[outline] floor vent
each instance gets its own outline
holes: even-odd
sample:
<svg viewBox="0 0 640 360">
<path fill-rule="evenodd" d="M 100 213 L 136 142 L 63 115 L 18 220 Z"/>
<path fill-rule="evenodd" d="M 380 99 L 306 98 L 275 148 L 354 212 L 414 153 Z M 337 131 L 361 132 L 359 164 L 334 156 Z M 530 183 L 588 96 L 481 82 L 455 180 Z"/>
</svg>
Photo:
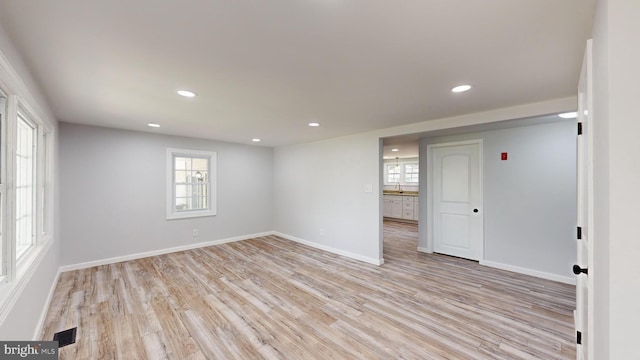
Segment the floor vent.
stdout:
<svg viewBox="0 0 640 360">
<path fill-rule="evenodd" d="M 58 341 L 59 345 L 58 344 L 59 348 L 61 348 L 68 345 L 73 344 L 76 342 L 76 333 L 77 327 L 75 327 L 70 329 L 58 332 L 54 334 L 53 341 Z"/>
</svg>

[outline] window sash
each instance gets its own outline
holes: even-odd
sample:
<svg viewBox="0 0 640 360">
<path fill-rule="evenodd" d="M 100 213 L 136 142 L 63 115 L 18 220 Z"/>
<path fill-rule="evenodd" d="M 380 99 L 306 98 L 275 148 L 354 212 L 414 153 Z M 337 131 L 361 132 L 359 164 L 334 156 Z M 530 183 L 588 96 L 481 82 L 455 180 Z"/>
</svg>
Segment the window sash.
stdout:
<svg viewBox="0 0 640 360">
<path fill-rule="evenodd" d="M 15 218 L 16 260 L 19 261 L 31 249 L 36 245 L 36 238 L 35 223 L 37 201 L 36 196 L 36 188 L 37 146 L 36 142 L 37 138 L 37 128 L 19 113 L 16 125 L 16 135 L 15 158 L 16 162 L 15 173 Z"/>
<path fill-rule="evenodd" d="M 174 167 L 173 171 L 174 175 L 174 201 L 173 206 L 175 212 L 196 211 L 209 210 L 209 178 L 208 174 L 210 173 L 208 157 L 174 155 Z M 184 168 L 178 168 L 179 162 L 184 162 Z M 189 181 L 178 181 L 178 179 L 191 180 Z"/>
</svg>

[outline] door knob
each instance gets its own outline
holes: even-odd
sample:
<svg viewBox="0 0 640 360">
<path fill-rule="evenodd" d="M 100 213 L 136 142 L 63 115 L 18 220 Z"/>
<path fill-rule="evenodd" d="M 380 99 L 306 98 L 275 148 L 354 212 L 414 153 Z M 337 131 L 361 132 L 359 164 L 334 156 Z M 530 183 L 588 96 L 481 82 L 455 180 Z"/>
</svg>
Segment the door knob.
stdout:
<svg viewBox="0 0 640 360">
<path fill-rule="evenodd" d="M 478 213 L 479 210 L 476 208 L 477 209 L 473 209 L 474 214 L 475 213 Z"/>
<path fill-rule="evenodd" d="M 576 275 L 583 273 L 587 275 L 588 275 L 588 269 L 586 268 L 582 268 L 578 265 L 574 265 L 572 269 L 573 269 L 573 273 Z"/>
</svg>

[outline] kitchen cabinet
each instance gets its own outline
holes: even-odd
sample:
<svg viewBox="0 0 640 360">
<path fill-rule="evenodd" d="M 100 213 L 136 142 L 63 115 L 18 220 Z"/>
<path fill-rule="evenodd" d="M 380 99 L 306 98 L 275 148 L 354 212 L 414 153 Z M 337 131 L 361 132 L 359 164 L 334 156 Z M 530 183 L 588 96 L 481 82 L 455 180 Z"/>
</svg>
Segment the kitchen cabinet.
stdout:
<svg viewBox="0 0 640 360">
<path fill-rule="evenodd" d="M 383 195 L 383 216 L 385 217 L 409 220 L 418 220 L 418 196 L 398 195 Z"/>
<path fill-rule="evenodd" d="M 394 195 L 383 195 L 383 216 L 387 217 L 398 218 L 402 218 L 403 212 L 403 197 Z"/>
</svg>

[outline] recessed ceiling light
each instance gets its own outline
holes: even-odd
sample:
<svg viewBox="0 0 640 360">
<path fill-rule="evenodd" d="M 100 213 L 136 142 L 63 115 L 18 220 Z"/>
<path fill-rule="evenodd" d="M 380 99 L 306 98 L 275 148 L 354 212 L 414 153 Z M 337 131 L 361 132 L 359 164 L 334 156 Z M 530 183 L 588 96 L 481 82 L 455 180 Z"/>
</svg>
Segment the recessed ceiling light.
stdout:
<svg viewBox="0 0 640 360">
<path fill-rule="evenodd" d="M 259 142 L 262 140 L 258 138 L 253 138 L 252 141 L 255 142 Z"/>
<path fill-rule="evenodd" d="M 457 93 L 463 92 L 467 91 L 471 89 L 471 86 L 469 85 L 460 85 L 451 89 L 452 92 Z"/>
<path fill-rule="evenodd" d="M 396 152 L 400 150 L 396 148 L 394 148 L 390 150 L 393 152 Z"/>
<path fill-rule="evenodd" d="M 568 113 L 562 113 L 557 115 L 560 117 L 566 119 L 575 118 L 577 117 L 577 113 L 575 112 L 566 112 Z"/>
<path fill-rule="evenodd" d="M 148 126 L 154 128 L 159 128 L 160 126 L 159 124 L 155 123 L 148 123 Z"/>
<path fill-rule="evenodd" d="M 320 124 L 316 122 L 310 122 L 308 125 L 311 127 L 316 127 L 320 126 Z"/>
<path fill-rule="evenodd" d="M 197 95 L 193 92 L 188 90 L 178 90 L 177 93 L 182 96 L 187 97 L 194 97 Z"/>
</svg>

